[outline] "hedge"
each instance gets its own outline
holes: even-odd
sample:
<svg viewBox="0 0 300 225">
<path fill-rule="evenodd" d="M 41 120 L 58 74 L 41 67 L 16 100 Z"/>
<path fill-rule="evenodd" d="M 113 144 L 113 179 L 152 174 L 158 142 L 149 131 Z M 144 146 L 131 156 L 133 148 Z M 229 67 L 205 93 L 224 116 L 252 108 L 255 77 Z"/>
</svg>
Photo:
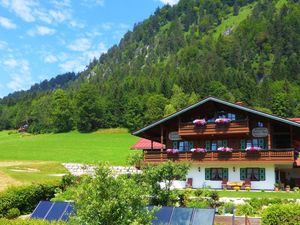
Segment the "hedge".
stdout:
<svg viewBox="0 0 300 225">
<path fill-rule="evenodd" d="M 300 205 L 298 204 L 276 204 L 270 206 L 263 210 L 262 215 L 262 225 L 300 225 Z"/>
<path fill-rule="evenodd" d="M 23 220 L 19 219 L 15 220 L 2 219 L 4 218 L 0 219 L 0 224 L 7 225 L 66 225 L 66 223 L 60 222 L 50 222 L 39 220 Z"/>
<path fill-rule="evenodd" d="M 55 189 L 58 188 L 58 185 L 52 184 L 40 184 L 36 185 L 32 185 L 28 186 L 18 187 L 11 188 L 4 192 L 0 193 L 0 217 L 7 217 L 11 213 L 11 209 L 15 208 L 19 210 L 21 214 L 28 214 L 32 212 L 37 205 L 40 200 L 49 200 L 54 197 Z"/>
</svg>

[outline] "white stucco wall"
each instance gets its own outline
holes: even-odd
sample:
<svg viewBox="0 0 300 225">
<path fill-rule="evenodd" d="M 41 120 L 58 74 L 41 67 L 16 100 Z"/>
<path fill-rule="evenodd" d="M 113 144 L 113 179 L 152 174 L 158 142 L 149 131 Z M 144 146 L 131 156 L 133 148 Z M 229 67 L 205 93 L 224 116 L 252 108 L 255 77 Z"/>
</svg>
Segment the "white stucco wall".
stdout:
<svg viewBox="0 0 300 225">
<path fill-rule="evenodd" d="M 214 165 L 210 164 L 192 165 L 190 170 L 188 173 L 187 178 L 193 178 L 193 188 L 200 188 L 206 185 L 206 186 L 210 186 L 212 188 L 221 188 L 221 182 L 223 181 L 217 181 L 205 180 L 205 168 L 228 168 L 229 181 L 240 181 L 240 168 L 252 168 L 250 167 L 259 168 L 265 168 L 266 176 L 266 180 L 264 181 L 251 181 L 251 189 L 255 189 L 274 190 L 275 178 L 275 166 L 273 165 L 268 165 L 254 164 L 256 165 L 247 164 L 240 166 L 241 165 L 227 164 L 223 164 L 223 166 L 220 162 L 220 164 Z M 233 167 L 235 167 L 235 172 L 233 172 Z M 198 169 L 198 168 L 200 167 L 200 173 Z"/>
</svg>

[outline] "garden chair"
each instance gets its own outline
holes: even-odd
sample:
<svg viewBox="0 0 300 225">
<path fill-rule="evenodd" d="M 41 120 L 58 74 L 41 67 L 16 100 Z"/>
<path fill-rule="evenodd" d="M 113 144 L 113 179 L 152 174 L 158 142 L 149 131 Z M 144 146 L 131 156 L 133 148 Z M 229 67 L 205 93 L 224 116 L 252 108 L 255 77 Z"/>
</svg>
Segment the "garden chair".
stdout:
<svg viewBox="0 0 300 225">
<path fill-rule="evenodd" d="M 186 188 L 192 188 L 193 186 L 193 178 L 188 178 L 186 184 Z"/>
<path fill-rule="evenodd" d="M 223 179 L 221 185 L 222 189 L 228 188 L 227 185 L 228 179 Z"/>
</svg>

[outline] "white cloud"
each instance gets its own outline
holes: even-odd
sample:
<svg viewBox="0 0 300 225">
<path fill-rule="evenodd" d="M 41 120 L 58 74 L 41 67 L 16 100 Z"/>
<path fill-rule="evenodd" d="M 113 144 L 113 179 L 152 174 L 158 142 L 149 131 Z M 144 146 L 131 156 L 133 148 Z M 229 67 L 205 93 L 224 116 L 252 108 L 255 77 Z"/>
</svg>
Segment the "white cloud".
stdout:
<svg viewBox="0 0 300 225">
<path fill-rule="evenodd" d="M 0 15 L 0 26 L 1 26 L 7 29 L 15 29 L 17 27 L 16 24 L 15 24 L 10 20 L 4 17 L 1 17 Z"/>
<path fill-rule="evenodd" d="M 35 21 L 35 17 L 33 15 L 32 7 L 36 5 L 36 2 L 32 0 L 1 0 L 1 5 L 5 7 L 10 9 L 12 11 L 18 16 L 22 19 L 27 22 L 33 22 Z"/>
<path fill-rule="evenodd" d="M 45 26 L 38 26 L 34 29 L 32 29 L 27 32 L 27 34 L 31 36 L 40 35 L 40 36 L 51 35 L 55 33 L 56 32 L 55 29 L 50 28 Z"/>
<path fill-rule="evenodd" d="M 32 79 L 30 71 L 29 64 L 27 60 L 22 59 L 17 61 L 18 67 L 13 69 L 11 76 L 11 81 L 6 86 L 14 91 L 28 89 L 32 83 Z"/>
<path fill-rule="evenodd" d="M 70 23 L 71 27 L 77 28 L 81 28 L 80 29 L 85 27 L 85 24 L 84 23 L 73 20 L 71 20 Z"/>
<path fill-rule="evenodd" d="M 58 61 L 57 57 L 51 54 L 50 54 L 46 56 L 44 60 L 46 63 L 53 63 Z"/>
<path fill-rule="evenodd" d="M 81 2 L 83 6 L 88 7 L 93 7 L 94 5 L 103 6 L 104 6 L 104 0 L 82 0 Z"/>
<path fill-rule="evenodd" d="M 56 22 L 60 23 L 72 18 L 72 14 L 71 5 L 69 0 L 59 1 L 51 1 L 52 5 L 45 8 L 40 5 L 38 0 L 0 0 L 0 4 L 4 7 L 13 12 L 19 17 L 23 20 L 27 22 L 34 22 L 38 20 L 51 24 Z"/>
<path fill-rule="evenodd" d="M 180 1 L 178 0 L 159 0 L 164 4 L 175 5 L 176 4 Z"/>
<path fill-rule="evenodd" d="M 77 51 L 82 52 L 89 50 L 91 47 L 91 41 L 89 39 L 85 38 L 79 38 L 69 45 L 68 46 L 69 49 L 73 51 Z"/>
<path fill-rule="evenodd" d="M 3 64 L 8 67 L 11 68 L 12 68 L 12 69 L 17 67 L 18 63 L 14 58 L 11 58 L 4 60 Z"/>
<path fill-rule="evenodd" d="M 106 22 L 108 23 L 102 23 L 101 26 L 102 29 L 108 30 L 112 29 L 112 28 L 114 24 L 110 22 Z"/>
<path fill-rule="evenodd" d="M 7 42 L 3 41 L 0 40 L 0 49 L 2 50 L 7 48 L 8 44 Z"/>
<path fill-rule="evenodd" d="M 85 59 L 90 60 L 94 58 L 99 58 L 101 54 L 107 52 L 107 48 L 103 42 L 100 42 L 99 44 L 94 47 L 94 48 L 89 51 L 84 52 L 84 54 L 83 55 L 87 58 Z"/>
<path fill-rule="evenodd" d="M 70 60 L 60 64 L 59 67 L 61 68 L 62 72 L 71 72 L 69 71 L 76 72 L 83 71 L 85 67 L 85 66 L 81 61 L 80 59 L 73 59 L 75 60 Z"/>
</svg>

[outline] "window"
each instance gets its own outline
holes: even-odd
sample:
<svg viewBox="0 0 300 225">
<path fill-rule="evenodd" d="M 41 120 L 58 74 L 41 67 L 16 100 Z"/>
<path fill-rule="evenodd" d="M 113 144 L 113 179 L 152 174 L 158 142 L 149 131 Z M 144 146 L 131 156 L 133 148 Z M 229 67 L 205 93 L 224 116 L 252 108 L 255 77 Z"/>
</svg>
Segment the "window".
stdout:
<svg viewBox="0 0 300 225">
<path fill-rule="evenodd" d="M 257 127 L 264 127 L 264 123 L 262 122 L 257 122 Z"/>
<path fill-rule="evenodd" d="M 205 168 L 205 179 L 208 180 L 213 180 L 217 181 L 225 179 L 228 179 L 228 168 Z"/>
<path fill-rule="evenodd" d="M 231 121 L 235 121 L 236 119 L 236 114 L 230 113 L 228 113 L 228 117 Z"/>
<path fill-rule="evenodd" d="M 180 151 L 188 151 L 193 148 L 193 142 L 187 141 L 173 141 L 172 146 L 173 144 L 173 149 L 178 149 Z"/>
<path fill-rule="evenodd" d="M 241 168 L 240 171 L 240 179 L 243 180 L 250 179 L 252 181 L 264 181 L 265 179 L 265 168 Z"/>
<path fill-rule="evenodd" d="M 226 140 L 214 140 L 212 141 L 206 141 L 206 150 L 217 151 L 218 148 L 221 147 L 228 147 L 228 141 Z"/>
<path fill-rule="evenodd" d="M 264 138 L 253 138 L 255 139 L 250 139 L 246 141 L 247 140 L 242 139 L 241 142 L 241 149 L 244 149 L 252 147 L 261 147 L 259 148 L 264 149 L 266 148 L 265 143 L 265 142 Z"/>
<path fill-rule="evenodd" d="M 247 168 L 246 171 L 246 178 L 251 180 L 252 181 L 259 181 L 259 169 L 257 168 Z"/>
</svg>

